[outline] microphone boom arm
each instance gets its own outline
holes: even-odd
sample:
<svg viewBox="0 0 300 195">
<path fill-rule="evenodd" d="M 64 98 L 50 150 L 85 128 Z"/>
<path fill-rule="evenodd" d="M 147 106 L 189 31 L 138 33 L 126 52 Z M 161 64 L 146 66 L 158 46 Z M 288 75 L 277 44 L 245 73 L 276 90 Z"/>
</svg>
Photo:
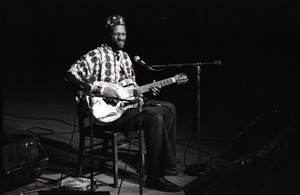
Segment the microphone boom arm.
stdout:
<svg viewBox="0 0 300 195">
<path fill-rule="evenodd" d="M 186 66 L 192 66 L 207 65 L 220 65 L 222 64 L 221 60 L 216 60 L 218 61 L 208 62 L 203 62 L 189 63 L 175 64 L 159 65 L 151 65 L 151 67 L 167 67 L 171 66 L 169 67 L 173 66 L 177 67 Z"/>
</svg>

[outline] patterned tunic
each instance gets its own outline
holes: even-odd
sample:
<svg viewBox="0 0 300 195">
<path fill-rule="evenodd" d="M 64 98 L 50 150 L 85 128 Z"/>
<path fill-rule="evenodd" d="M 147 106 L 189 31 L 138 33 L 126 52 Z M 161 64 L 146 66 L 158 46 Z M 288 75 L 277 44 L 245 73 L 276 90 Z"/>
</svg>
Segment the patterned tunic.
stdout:
<svg viewBox="0 0 300 195">
<path fill-rule="evenodd" d="M 102 44 L 101 46 L 89 52 L 85 55 L 79 60 L 74 63 L 68 71 L 67 75 L 67 79 L 75 84 L 79 85 L 83 89 L 90 92 L 92 84 L 99 81 L 103 81 L 112 83 L 116 83 L 122 86 L 126 86 L 132 84 L 137 86 L 136 82 L 135 73 L 133 67 L 132 62 L 128 54 L 122 50 L 118 51 L 113 50 L 113 49 L 105 44 Z"/>
</svg>

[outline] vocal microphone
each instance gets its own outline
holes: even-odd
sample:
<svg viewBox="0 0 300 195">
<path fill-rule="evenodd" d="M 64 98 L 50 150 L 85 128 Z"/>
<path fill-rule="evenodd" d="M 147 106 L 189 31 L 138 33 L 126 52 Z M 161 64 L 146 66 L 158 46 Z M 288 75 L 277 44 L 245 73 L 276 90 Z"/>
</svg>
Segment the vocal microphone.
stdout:
<svg viewBox="0 0 300 195">
<path fill-rule="evenodd" d="M 151 70 L 154 71 L 154 69 L 142 60 L 141 60 L 140 56 L 135 56 L 134 59 L 134 61 L 138 63 L 146 68 Z"/>
<path fill-rule="evenodd" d="M 222 65 L 222 61 L 220 60 L 218 60 L 214 62 L 216 65 Z"/>
</svg>

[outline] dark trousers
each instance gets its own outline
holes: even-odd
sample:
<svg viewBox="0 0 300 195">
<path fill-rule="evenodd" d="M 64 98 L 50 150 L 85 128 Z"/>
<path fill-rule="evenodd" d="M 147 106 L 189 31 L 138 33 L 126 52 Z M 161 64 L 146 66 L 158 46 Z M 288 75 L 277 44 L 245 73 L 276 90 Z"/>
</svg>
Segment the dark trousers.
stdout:
<svg viewBox="0 0 300 195">
<path fill-rule="evenodd" d="M 158 176 L 162 175 L 162 171 L 167 168 L 171 165 L 175 164 L 176 146 L 176 110 L 173 104 L 169 102 L 163 101 L 152 101 L 159 104 L 155 104 L 149 105 L 145 104 L 142 108 L 142 112 L 141 116 L 142 122 L 142 129 L 144 130 L 145 134 L 146 149 L 147 153 L 146 158 L 148 170 L 148 174 L 158 175 Z M 121 117 L 109 125 L 109 128 L 127 131 L 130 129 L 138 130 L 139 126 L 139 111 L 136 107 L 125 111 Z"/>
</svg>

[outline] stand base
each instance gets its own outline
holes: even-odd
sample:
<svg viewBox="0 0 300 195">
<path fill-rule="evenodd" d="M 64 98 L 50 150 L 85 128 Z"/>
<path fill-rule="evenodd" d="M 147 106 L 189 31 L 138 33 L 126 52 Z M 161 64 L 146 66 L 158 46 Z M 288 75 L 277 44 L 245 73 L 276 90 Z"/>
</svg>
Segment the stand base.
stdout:
<svg viewBox="0 0 300 195">
<path fill-rule="evenodd" d="M 186 174 L 190 176 L 200 176 L 204 174 L 208 171 L 211 170 L 211 167 L 210 167 L 206 165 L 192 164 L 194 165 L 187 166 L 184 172 Z"/>
</svg>

